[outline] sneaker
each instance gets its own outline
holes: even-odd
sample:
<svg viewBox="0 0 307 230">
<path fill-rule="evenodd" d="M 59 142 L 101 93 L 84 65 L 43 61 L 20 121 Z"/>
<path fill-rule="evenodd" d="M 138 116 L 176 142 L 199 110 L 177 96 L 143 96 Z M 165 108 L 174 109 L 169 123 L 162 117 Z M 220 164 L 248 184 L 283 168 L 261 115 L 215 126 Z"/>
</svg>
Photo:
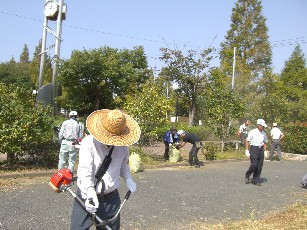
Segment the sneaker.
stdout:
<svg viewBox="0 0 307 230">
<path fill-rule="evenodd" d="M 201 165 L 197 164 L 193 167 L 198 168 L 200 168 L 200 166 Z"/>
<path fill-rule="evenodd" d="M 280 160 L 280 163 L 283 163 L 283 160 Z"/>
<path fill-rule="evenodd" d="M 245 183 L 247 184 L 251 183 L 250 182 L 249 176 L 245 176 Z"/>
</svg>

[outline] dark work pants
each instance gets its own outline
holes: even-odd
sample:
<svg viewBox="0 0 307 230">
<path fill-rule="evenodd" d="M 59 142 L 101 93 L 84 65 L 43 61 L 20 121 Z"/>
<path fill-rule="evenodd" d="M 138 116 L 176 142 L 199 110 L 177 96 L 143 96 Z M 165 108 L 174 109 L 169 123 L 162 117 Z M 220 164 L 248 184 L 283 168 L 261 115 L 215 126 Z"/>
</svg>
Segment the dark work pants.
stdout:
<svg viewBox="0 0 307 230">
<path fill-rule="evenodd" d="M 259 183 L 261 173 L 263 165 L 264 157 L 264 150 L 263 146 L 259 148 L 258 146 L 251 146 L 249 152 L 250 150 L 250 160 L 251 164 L 245 175 L 249 178 L 251 174 L 253 174 L 253 178 L 252 182 L 257 183 Z"/>
<path fill-rule="evenodd" d="M 199 165 L 199 161 L 197 155 L 199 148 L 196 147 L 196 143 L 195 145 L 194 143 L 189 153 L 189 164 L 193 165 L 196 164 L 194 165 Z"/>
<path fill-rule="evenodd" d="M 164 141 L 165 146 L 165 150 L 164 155 L 165 160 L 169 160 L 169 143 L 166 141 Z"/>
<path fill-rule="evenodd" d="M 71 219 L 71 230 L 87 230 L 94 224 L 90 214 L 85 210 L 75 201 L 74 201 L 72 214 Z M 119 209 L 121 203 L 119 193 L 118 195 L 118 191 L 115 195 L 105 200 L 99 200 L 99 206 L 97 210 L 96 214 L 99 218 L 103 220 L 110 219 L 116 214 L 118 209 Z M 118 215 L 118 217 L 108 225 L 112 230 L 119 230 L 120 228 L 120 215 Z M 106 228 L 102 228 L 96 227 L 97 230 L 103 230 Z M 81 197 L 80 192 L 78 189 L 77 193 L 79 197 Z"/>
</svg>

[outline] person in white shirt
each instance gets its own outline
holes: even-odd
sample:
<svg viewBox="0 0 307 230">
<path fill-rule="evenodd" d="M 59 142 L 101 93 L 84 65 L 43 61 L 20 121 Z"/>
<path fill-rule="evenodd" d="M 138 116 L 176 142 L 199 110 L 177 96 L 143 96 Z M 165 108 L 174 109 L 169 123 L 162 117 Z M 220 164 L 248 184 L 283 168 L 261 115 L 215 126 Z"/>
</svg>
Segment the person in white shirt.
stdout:
<svg viewBox="0 0 307 230">
<path fill-rule="evenodd" d="M 277 126 L 277 123 L 273 123 L 273 127 L 271 131 L 271 140 L 270 157 L 270 161 L 274 160 L 273 159 L 273 155 L 276 148 L 277 150 L 278 157 L 280 162 L 283 162 L 282 158 L 281 147 L 281 141 L 284 137 L 284 135 L 281 131 Z"/>
<path fill-rule="evenodd" d="M 68 165 L 68 169 L 73 173 L 77 155 L 77 151 L 76 146 L 75 146 L 82 137 L 82 131 L 78 121 L 77 122 L 77 117 L 78 115 L 76 111 L 71 111 L 69 114 L 70 119 L 63 122 L 59 133 L 59 139 L 61 142 L 61 146 L 59 156 L 58 169 L 64 168 L 63 167 L 63 165 L 66 164 Z"/>
<path fill-rule="evenodd" d="M 254 129 L 249 132 L 246 142 L 246 155 L 250 154 L 250 161 L 251 163 L 249 169 L 246 171 L 245 176 L 245 183 L 248 184 L 250 183 L 250 177 L 253 173 L 253 178 L 251 182 L 256 185 L 261 187 L 260 179 L 264 158 L 264 151 L 266 151 L 267 137 L 265 131 L 264 133 L 264 128 L 267 127 L 266 122 L 262 119 L 258 119 L 257 122 L 257 128 Z M 250 144 L 250 149 L 249 147 Z"/>
<path fill-rule="evenodd" d="M 138 141 L 141 133 L 139 125 L 134 119 L 118 110 L 111 110 L 103 109 L 91 113 L 87 119 L 86 124 L 88 130 L 90 134 L 83 139 L 79 152 L 79 162 L 77 174 L 78 176 L 77 182 L 78 188 L 77 194 L 85 201 L 86 211 L 75 201 L 73 207 L 71 219 L 71 230 L 82 230 L 89 229 L 93 224 L 90 213 L 95 213 L 101 220 L 109 219 L 114 217 L 120 206 L 121 201 L 117 190 L 120 184 L 120 177 L 124 178 L 127 188 L 132 192 L 136 192 L 136 184 L 132 179 L 130 173 L 130 169 L 128 164 L 129 154 L 128 146 L 133 144 Z M 120 215 L 107 226 L 115 230 L 120 229 Z M 101 164 L 107 170 L 103 175 L 99 175 Z M 108 159 L 111 155 L 111 162 L 102 164 L 105 158 Z"/>
<path fill-rule="evenodd" d="M 241 126 L 240 124 L 239 130 L 237 134 L 238 135 L 240 139 L 242 144 L 245 145 L 246 139 L 248 135 L 249 131 L 249 127 L 248 126 L 250 125 L 250 121 L 248 120 L 246 120 Z"/>
</svg>

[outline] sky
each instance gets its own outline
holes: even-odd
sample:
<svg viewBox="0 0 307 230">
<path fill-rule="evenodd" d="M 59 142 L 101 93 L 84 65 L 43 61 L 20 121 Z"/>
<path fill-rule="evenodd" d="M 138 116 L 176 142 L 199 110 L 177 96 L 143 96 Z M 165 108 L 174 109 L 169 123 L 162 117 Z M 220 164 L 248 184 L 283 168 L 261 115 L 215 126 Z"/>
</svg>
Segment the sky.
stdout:
<svg viewBox="0 0 307 230">
<path fill-rule="evenodd" d="M 148 59 L 149 66 L 158 71 L 164 65 L 159 59 L 161 55 L 160 48 L 165 47 L 186 51 L 190 49 L 199 51 L 212 46 L 219 51 L 221 42 L 225 41 L 225 36 L 230 27 L 232 10 L 235 6 L 236 0 L 146 0 L 91 0 L 87 1 L 75 0 L 63 0 L 67 7 L 66 17 L 62 25 L 62 41 L 60 49 L 60 58 L 69 59 L 73 50 L 94 49 L 105 46 L 121 49 L 131 49 L 136 46 L 143 46 Z M 273 54 L 272 59 L 274 73 L 280 73 L 284 66 L 286 60 L 290 58 L 296 44 L 299 44 L 303 52 L 307 58 L 307 0 L 262 0 L 262 14 L 267 19 L 266 23 Z M 17 62 L 25 44 L 29 47 L 31 59 L 37 45 L 43 34 L 43 22 L 44 16 L 43 11 L 45 0 L 1 0 L 0 11 L 0 63 L 9 61 L 13 57 Z M 52 46 L 55 42 L 54 36 L 48 32 L 46 47 Z M 56 32 L 56 22 L 50 20 L 48 26 Z M 54 55 L 54 49 L 50 49 L 48 53 L 52 58 Z M 212 66 L 218 65 L 219 59 L 212 61 Z"/>
</svg>

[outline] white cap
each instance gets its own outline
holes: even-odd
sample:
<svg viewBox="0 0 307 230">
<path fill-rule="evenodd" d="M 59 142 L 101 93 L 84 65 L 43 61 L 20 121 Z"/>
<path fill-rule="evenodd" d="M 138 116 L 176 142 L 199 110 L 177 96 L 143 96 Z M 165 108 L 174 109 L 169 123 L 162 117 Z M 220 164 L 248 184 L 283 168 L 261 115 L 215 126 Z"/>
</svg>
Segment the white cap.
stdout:
<svg viewBox="0 0 307 230">
<path fill-rule="evenodd" d="M 69 116 L 77 116 L 77 112 L 75 111 L 71 111 L 69 114 Z"/>
<path fill-rule="evenodd" d="M 258 124 L 264 127 L 268 127 L 267 126 L 264 120 L 262 119 L 258 119 L 257 122 L 257 126 Z"/>
<path fill-rule="evenodd" d="M 185 133 L 185 131 L 184 130 L 180 130 L 176 133 L 179 135 L 181 135 Z"/>
<path fill-rule="evenodd" d="M 277 126 L 277 123 L 273 123 L 273 127 Z"/>
</svg>

